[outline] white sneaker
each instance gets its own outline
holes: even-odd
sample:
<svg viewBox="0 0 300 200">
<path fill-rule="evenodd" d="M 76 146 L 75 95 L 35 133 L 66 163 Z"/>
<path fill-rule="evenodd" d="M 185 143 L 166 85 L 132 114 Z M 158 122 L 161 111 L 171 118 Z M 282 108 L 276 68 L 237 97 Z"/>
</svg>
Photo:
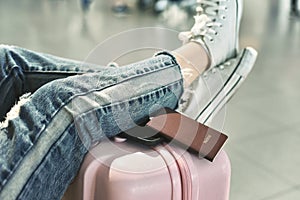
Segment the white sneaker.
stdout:
<svg viewBox="0 0 300 200">
<path fill-rule="evenodd" d="M 208 125 L 220 110 L 230 99 L 235 93 L 242 83 L 246 78 L 250 72 L 254 65 L 257 56 L 257 52 L 251 47 L 247 47 L 236 57 L 228 60 L 220 65 L 213 67 L 208 70 L 192 83 L 189 88 L 185 89 L 180 101 L 177 111 L 180 112 L 201 123 Z"/>
<path fill-rule="evenodd" d="M 200 3 L 202 9 L 198 7 L 196 8 L 198 13 L 195 17 L 195 24 L 189 32 L 183 32 L 179 34 L 179 38 L 185 42 L 194 41 L 202 44 L 202 45 L 208 52 L 208 54 L 211 59 L 210 67 L 218 65 L 228 59 L 235 57 L 238 51 L 238 45 L 239 29 L 242 13 L 242 0 L 201 0 Z"/>
</svg>

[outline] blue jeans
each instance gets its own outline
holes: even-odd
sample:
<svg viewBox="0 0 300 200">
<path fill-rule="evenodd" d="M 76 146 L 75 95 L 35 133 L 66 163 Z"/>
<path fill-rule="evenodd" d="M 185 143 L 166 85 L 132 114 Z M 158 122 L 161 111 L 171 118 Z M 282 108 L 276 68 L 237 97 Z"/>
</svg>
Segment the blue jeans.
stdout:
<svg viewBox="0 0 300 200">
<path fill-rule="evenodd" d="M 121 67 L 101 67 L 60 58 L 15 47 L 1 45 L 0 50 L 0 116 L 2 123 L 0 127 L 0 200 L 20 199 L 33 200 L 60 199 L 71 181 L 75 176 L 86 153 L 92 145 L 104 138 L 114 136 L 122 131 L 133 127 L 151 113 L 163 107 L 176 108 L 179 99 L 183 91 L 183 81 L 179 65 L 171 54 L 164 52 L 160 53 L 152 58 L 133 64 Z M 29 92 L 33 94 L 23 98 L 18 107 L 14 112 L 9 112 L 8 116 L 4 121 L 4 117 L 21 95 Z"/>
</svg>

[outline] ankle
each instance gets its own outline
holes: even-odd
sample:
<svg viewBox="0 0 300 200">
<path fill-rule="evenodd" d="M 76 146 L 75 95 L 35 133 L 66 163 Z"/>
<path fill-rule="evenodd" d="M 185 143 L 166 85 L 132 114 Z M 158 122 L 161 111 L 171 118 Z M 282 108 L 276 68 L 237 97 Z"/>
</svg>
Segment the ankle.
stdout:
<svg viewBox="0 0 300 200">
<path fill-rule="evenodd" d="M 183 77 L 187 83 L 188 85 L 194 80 L 209 67 L 210 63 L 210 60 L 206 50 L 199 44 L 194 42 L 190 42 L 185 44 L 179 48 L 173 51 L 174 54 L 177 60 L 177 61 L 182 69 Z"/>
</svg>

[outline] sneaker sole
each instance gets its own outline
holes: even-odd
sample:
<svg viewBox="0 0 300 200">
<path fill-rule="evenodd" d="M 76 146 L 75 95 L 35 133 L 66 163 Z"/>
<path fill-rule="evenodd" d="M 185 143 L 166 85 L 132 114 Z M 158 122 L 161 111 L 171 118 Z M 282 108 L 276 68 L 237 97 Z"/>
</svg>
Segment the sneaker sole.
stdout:
<svg viewBox="0 0 300 200">
<path fill-rule="evenodd" d="M 253 67 L 257 56 L 257 52 L 252 48 L 248 47 L 243 50 L 237 57 L 228 60 L 222 64 L 214 67 L 210 69 L 200 76 L 196 81 L 192 83 L 191 88 L 187 89 L 183 95 L 182 99 L 187 99 L 185 103 L 179 104 L 179 108 L 176 110 L 201 123 L 205 124 L 209 123 L 220 110 L 230 99 L 248 75 Z M 187 98 L 183 97 L 186 95 Z"/>
<path fill-rule="evenodd" d="M 218 69 L 222 75 L 223 79 L 225 80 L 223 85 L 219 86 L 218 92 L 214 95 L 204 108 L 200 112 L 196 119 L 199 122 L 205 124 L 209 123 L 220 110 L 231 98 L 244 81 L 252 69 L 256 60 L 257 53 L 252 47 L 246 47 L 240 54 L 237 59 L 233 59 L 233 66 L 227 66 L 228 70 L 226 73 L 225 69 L 223 72 L 218 65 Z M 209 72 L 213 80 L 216 72 L 212 72 L 213 70 Z M 211 92 L 214 90 L 210 88 Z"/>
</svg>

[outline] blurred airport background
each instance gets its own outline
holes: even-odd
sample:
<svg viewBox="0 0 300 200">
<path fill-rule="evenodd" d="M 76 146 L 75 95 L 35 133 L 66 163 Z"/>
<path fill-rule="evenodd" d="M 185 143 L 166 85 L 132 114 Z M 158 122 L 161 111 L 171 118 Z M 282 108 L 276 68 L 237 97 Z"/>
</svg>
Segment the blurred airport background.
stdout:
<svg viewBox="0 0 300 200">
<path fill-rule="evenodd" d="M 222 130 L 230 136 L 225 148 L 231 160 L 232 166 L 231 200 L 293 200 L 300 199 L 300 144 L 300 28 L 299 7 L 294 0 L 244 0 L 244 13 L 240 33 L 240 48 L 251 45 L 259 52 L 258 59 L 252 72 L 246 81 L 226 107 L 226 118 Z M 106 0 L 21 0 L 0 0 L 0 43 L 15 45 L 34 50 L 83 61 L 97 45 L 113 35 L 136 28 L 151 27 L 159 27 L 180 31 L 189 29 L 193 23 L 193 1 L 189 1 L 118 0 L 114 1 Z M 180 44 L 178 40 L 174 38 L 173 44 Z M 117 44 L 114 48 L 118 48 Z"/>
</svg>

